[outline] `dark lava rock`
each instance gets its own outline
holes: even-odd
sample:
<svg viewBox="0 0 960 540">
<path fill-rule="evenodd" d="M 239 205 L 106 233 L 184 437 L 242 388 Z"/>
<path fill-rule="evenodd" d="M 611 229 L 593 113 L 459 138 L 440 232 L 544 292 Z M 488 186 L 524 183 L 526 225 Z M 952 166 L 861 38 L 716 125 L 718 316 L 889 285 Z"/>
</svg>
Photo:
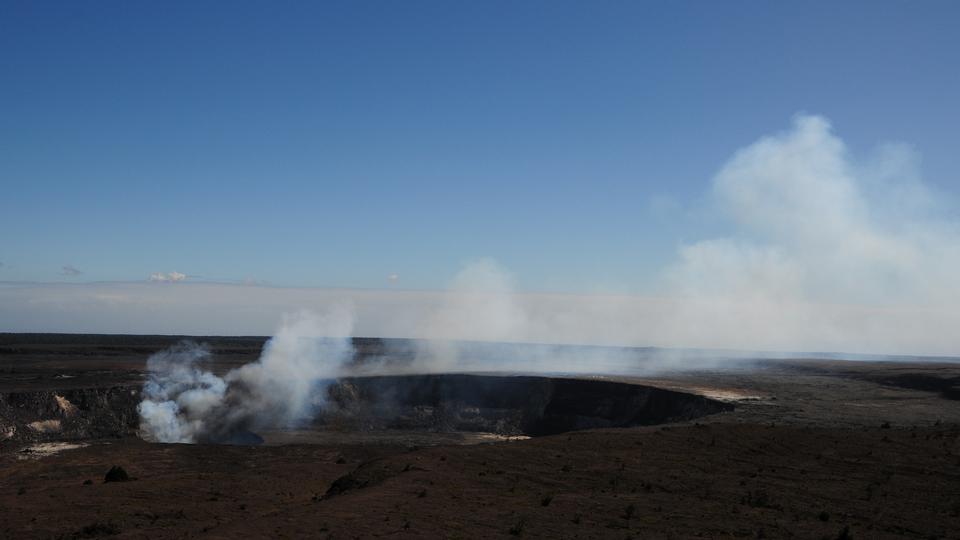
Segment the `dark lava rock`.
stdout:
<svg viewBox="0 0 960 540">
<path fill-rule="evenodd" d="M 136 410 L 140 400 L 139 388 L 119 385 L 105 388 L 64 388 L 23 391 L 0 392 L 0 428 L 13 434 L 9 437 L 12 441 L 23 443 L 50 440 L 76 440 L 120 437 L 135 434 L 139 424 L 139 414 Z M 30 423 L 45 420 L 56 420 L 60 422 L 56 429 L 43 431 L 29 428 Z M 49 383 L 56 386 L 61 383 Z"/>
<path fill-rule="evenodd" d="M 98 522 L 86 526 L 72 534 L 72 538 L 94 538 L 119 534 L 120 530 L 117 526 L 112 523 L 102 523 Z"/>
<path fill-rule="evenodd" d="M 263 445 L 264 439 L 254 432 L 245 429 L 241 429 L 222 435 L 214 436 L 201 441 L 206 443 L 231 445 L 252 446 Z"/>
<path fill-rule="evenodd" d="M 105 475 L 104 483 L 115 482 L 122 482 L 131 480 L 128 474 L 122 467 L 114 465 Z"/>
</svg>

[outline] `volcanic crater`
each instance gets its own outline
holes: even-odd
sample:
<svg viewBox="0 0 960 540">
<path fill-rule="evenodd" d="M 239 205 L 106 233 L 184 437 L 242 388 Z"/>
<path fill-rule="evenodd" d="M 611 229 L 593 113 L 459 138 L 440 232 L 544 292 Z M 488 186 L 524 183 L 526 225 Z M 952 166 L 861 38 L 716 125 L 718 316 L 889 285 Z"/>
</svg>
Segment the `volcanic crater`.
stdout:
<svg viewBox="0 0 960 540">
<path fill-rule="evenodd" d="M 181 341 L 175 336 L 0 335 L 0 508 L 0 538 L 82 538 L 107 534 L 125 538 L 350 537 L 440 538 L 448 537 L 840 538 L 956 538 L 960 529 L 960 402 L 953 391 L 960 376 L 956 361 L 908 360 L 876 362 L 802 358 L 747 361 L 653 374 L 639 360 L 633 373 L 605 375 L 507 372 L 411 374 L 407 343 L 355 339 L 356 362 L 346 366 L 347 376 L 320 383 L 312 394 L 312 421 L 295 429 L 250 424 L 237 440 L 196 441 L 245 444 L 153 444 L 138 437 L 146 358 Z M 260 358 L 266 338 L 204 337 L 212 353 L 202 366 L 219 377 Z M 103 482 L 115 466 L 129 472 L 129 482 Z M 499 348 L 487 356 L 520 357 L 523 348 Z M 375 375 L 364 369 L 371 365 L 393 370 Z"/>
<path fill-rule="evenodd" d="M 540 436 L 585 429 L 625 427 L 683 421 L 734 409 L 731 404 L 694 394 L 635 384 L 597 379 L 577 379 L 557 377 L 465 374 L 421 374 L 338 378 L 321 390 L 317 414 L 310 424 L 291 430 L 271 431 L 267 441 L 285 442 L 284 431 L 319 436 L 328 441 L 363 432 L 365 441 L 376 441 L 377 431 L 418 433 L 420 442 L 448 442 L 448 437 L 430 441 L 429 434 L 485 433 L 500 436 Z M 120 387 L 59 390 L 31 390 L 0 394 L 0 408 L 6 421 L 5 437 L 22 442 L 97 439 L 138 435 L 139 388 Z M 259 444 L 265 441 L 258 433 L 242 430 L 223 434 L 220 439 L 202 442 L 226 444 Z M 463 442 L 483 440 L 467 437 Z"/>
<path fill-rule="evenodd" d="M 483 432 L 505 435 L 543 436 L 584 429 L 624 427 L 690 420 L 703 416 L 733 409 L 731 404 L 688 393 L 635 384 L 596 379 L 572 379 L 556 377 L 461 374 L 409 375 L 353 377 L 341 379 L 326 389 L 330 405 L 318 417 L 316 423 L 320 427 L 361 430 L 394 429 L 446 432 Z"/>
</svg>

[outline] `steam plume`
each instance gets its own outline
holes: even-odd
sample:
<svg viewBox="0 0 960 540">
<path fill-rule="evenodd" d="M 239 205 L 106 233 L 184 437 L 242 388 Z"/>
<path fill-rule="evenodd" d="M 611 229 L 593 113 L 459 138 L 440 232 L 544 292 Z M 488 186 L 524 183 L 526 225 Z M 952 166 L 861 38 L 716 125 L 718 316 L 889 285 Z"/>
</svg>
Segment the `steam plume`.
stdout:
<svg viewBox="0 0 960 540">
<path fill-rule="evenodd" d="M 687 341 L 706 342 L 716 346 L 763 346 L 787 350 L 863 350 L 881 342 L 896 342 L 899 350 L 959 352 L 950 328 L 960 320 L 960 281 L 954 275 L 960 261 L 960 226 L 936 205 L 934 196 L 920 180 L 916 154 L 904 145 L 883 145 L 870 160 L 855 161 L 824 117 L 798 115 L 789 131 L 763 138 L 736 153 L 714 177 L 712 195 L 719 210 L 733 222 L 736 234 L 681 246 L 677 263 L 666 271 L 666 292 L 682 300 L 668 319 L 668 332 Z"/>
<path fill-rule="evenodd" d="M 290 426 L 306 420 L 323 404 L 315 400 L 324 395 L 321 390 L 326 382 L 338 376 L 343 365 L 351 359 L 353 350 L 350 338 L 353 322 L 352 312 L 344 307 L 339 307 L 321 316 L 306 311 L 285 318 L 274 337 L 266 344 L 259 360 L 228 372 L 222 378 L 202 366 L 211 354 L 204 346 L 186 342 L 151 356 L 147 364 L 149 375 L 138 410 L 141 418 L 141 428 L 146 438 L 161 442 L 239 442 L 249 430 Z"/>
<path fill-rule="evenodd" d="M 443 304 L 428 316 L 421 337 L 439 340 L 521 341 L 562 342 L 578 335 L 602 344 L 605 333 L 617 336 L 610 341 L 673 347 L 782 351 L 823 351 L 958 354 L 960 346 L 955 329 L 960 322 L 960 281 L 955 274 L 960 265 L 960 224 L 936 204 L 937 198 L 920 180 L 917 155 L 907 146 L 886 144 L 867 159 L 856 161 L 825 118 L 798 114 L 789 130 L 762 139 L 738 151 L 713 178 L 711 196 L 718 212 L 727 219 L 732 234 L 679 246 L 676 261 L 664 270 L 658 297 L 643 304 L 642 299 L 602 302 L 597 299 L 550 299 L 513 294 L 510 274 L 490 259 L 470 262 L 454 280 Z M 451 363 L 461 345 L 438 341 L 422 349 L 421 364 L 431 369 Z M 554 365 L 575 369 L 584 365 L 554 356 Z"/>
<path fill-rule="evenodd" d="M 356 335 L 434 339 L 419 355 L 427 366 L 452 362 L 443 341 L 470 340 L 782 351 L 824 351 L 884 354 L 960 356 L 960 278 L 960 227 L 955 204 L 922 183 L 917 153 L 903 144 L 885 144 L 869 154 L 854 156 L 823 117 L 800 115 L 785 129 L 745 146 L 720 165 L 708 187 L 718 231 L 679 246 L 649 296 L 532 293 L 514 292 L 511 274 L 489 258 L 467 264 L 446 291 L 291 288 L 187 282 L 175 287 L 157 287 L 147 283 L 19 284 L 0 283 L 0 327 L 10 331 L 41 331 L 259 335 L 269 332 L 282 313 L 301 306 L 321 310 L 332 303 L 349 302 L 356 308 Z"/>
</svg>

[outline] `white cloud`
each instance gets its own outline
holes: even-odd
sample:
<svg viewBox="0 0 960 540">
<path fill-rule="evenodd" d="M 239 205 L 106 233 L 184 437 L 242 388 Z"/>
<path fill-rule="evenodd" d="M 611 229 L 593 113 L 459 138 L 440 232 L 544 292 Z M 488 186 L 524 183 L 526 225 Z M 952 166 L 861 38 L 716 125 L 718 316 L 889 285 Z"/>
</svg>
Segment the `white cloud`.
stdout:
<svg viewBox="0 0 960 540">
<path fill-rule="evenodd" d="M 345 302 L 356 307 L 355 335 L 370 336 L 735 349 L 953 355 L 960 355 L 960 282 L 955 275 L 960 265 L 960 226 L 938 207 L 942 200 L 921 182 L 917 154 L 905 145 L 884 145 L 861 161 L 856 160 L 822 117 L 798 116 L 789 130 L 763 138 L 737 152 L 718 172 L 711 185 L 712 201 L 735 227 L 735 233 L 679 246 L 675 262 L 666 269 L 658 297 L 515 293 L 511 274 L 489 258 L 468 263 L 444 291 L 294 289 L 190 282 L 170 288 L 142 284 L 0 285 L 0 329 L 10 331 L 48 331 L 252 335 L 268 333 L 283 313 L 304 308 L 322 312 L 331 305 Z M 154 274 L 150 281 L 183 281 L 184 273 Z"/>
<path fill-rule="evenodd" d="M 188 277 L 184 274 L 176 271 L 172 271 L 168 273 L 159 272 L 151 274 L 148 280 L 152 282 L 178 282 L 183 281 Z"/>
</svg>

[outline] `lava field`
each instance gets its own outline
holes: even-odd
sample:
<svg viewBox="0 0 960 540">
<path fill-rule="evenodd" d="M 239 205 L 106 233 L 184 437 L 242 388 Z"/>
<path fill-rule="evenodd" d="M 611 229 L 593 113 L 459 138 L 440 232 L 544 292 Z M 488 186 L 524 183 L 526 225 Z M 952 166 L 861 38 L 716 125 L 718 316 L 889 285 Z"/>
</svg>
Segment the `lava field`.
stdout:
<svg viewBox="0 0 960 540">
<path fill-rule="evenodd" d="M 257 431 L 253 444 L 165 444 L 141 439 L 137 412 L 147 356 L 176 342 L 177 337 L 0 335 L 0 536 L 10 538 L 237 538 L 363 538 L 384 536 L 419 538 L 960 538 L 960 401 L 955 398 L 960 366 L 945 362 L 855 362 L 804 358 L 755 361 L 711 369 L 611 375 L 503 373 L 401 373 L 342 377 L 323 386 L 313 421 L 298 427 Z M 220 373 L 256 359 L 264 341 L 259 338 L 196 338 L 210 343 L 212 369 Z M 385 345 L 377 340 L 359 340 L 358 353 L 382 358 Z"/>
</svg>

